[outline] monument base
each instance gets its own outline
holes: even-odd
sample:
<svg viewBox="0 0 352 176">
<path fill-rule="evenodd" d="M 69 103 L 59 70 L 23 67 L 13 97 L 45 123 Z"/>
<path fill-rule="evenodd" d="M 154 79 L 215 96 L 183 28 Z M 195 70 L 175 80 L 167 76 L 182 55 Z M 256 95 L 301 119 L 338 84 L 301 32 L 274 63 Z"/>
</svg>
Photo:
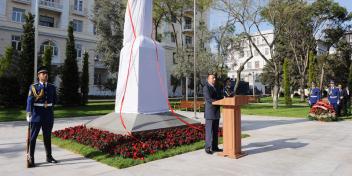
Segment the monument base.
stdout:
<svg viewBox="0 0 352 176">
<path fill-rule="evenodd" d="M 171 112 L 164 112 L 166 113 L 150 114 L 123 113 L 122 116 L 127 130 L 131 132 L 144 131 L 152 130 L 157 129 L 168 128 L 187 125 L 186 124 L 177 119 Z M 97 129 L 106 130 L 116 134 L 126 134 L 127 132 L 123 126 L 120 117 L 119 113 L 113 112 L 93 120 L 86 123 L 86 127 L 96 128 Z M 184 116 L 177 114 L 177 116 L 190 124 L 200 124 L 200 122 L 194 120 Z"/>
</svg>

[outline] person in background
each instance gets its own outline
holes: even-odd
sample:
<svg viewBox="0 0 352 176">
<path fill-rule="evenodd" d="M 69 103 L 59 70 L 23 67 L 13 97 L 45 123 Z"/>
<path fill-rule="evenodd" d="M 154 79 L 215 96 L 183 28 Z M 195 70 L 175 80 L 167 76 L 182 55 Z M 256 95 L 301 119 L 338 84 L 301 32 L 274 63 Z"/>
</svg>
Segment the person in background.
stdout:
<svg viewBox="0 0 352 176">
<path fill-rule="evenodd" d="M 328 90 L 328 100 L 329 102 L 333 107 L 336 113 L 336 115 L 340 115 L 338 113 L 339 107 L 338 107 L 340 103 L 340 93 L 339 89 L 335 87 L 334 81 L 331 80 L 330 83 L 330 88 Z"/>
<path fill-rule="evenodd" d="M 321 100 L 320 99 L 320 89 L 316 87 L 316 86 L 315 82 L 312 82 L 311 84 L 311 88 L 309 94 L 308 102 L 311 108 L 317 101 Z"/>
<path fill-rule="evenodd" d="M 232 97 L 234 96 L 233 85 L 232 87 L 230 78 L 227 78 L 225 81 L 223 92 L 224 96 L 227 97 Z"/>
</svg>

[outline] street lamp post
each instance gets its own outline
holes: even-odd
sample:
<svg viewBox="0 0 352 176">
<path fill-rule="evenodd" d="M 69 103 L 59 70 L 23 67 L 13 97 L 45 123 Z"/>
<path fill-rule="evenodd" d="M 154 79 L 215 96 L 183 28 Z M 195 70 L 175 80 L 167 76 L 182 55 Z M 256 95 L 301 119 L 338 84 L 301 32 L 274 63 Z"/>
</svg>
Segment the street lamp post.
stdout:
<svg viewBox="0 0 352 176">
<path fill-rule="evenodd" d="M 35 6 L 35 19 L 34 23 L 35 33 L 34 42 L 35 44 L 34 49 L 35 47 L 34 52 L 34 78 L 33 78 L 35 83 L 36 82 L 37 74 L 38 60 L 37 62 L 38 56 L 38 39 L 39 31 L 38 27 L 39 19 L 39 0 L 36 0 L 35 3 L 36 3 Z"/>
<path fill-rule="evenodd" d="M 194 50 L 194 59 L 193 57 L 194 62 L 193 69 L 194 69 L 193 71 L 194 77 L 193 82 L 194 80 L 193 84 L 194 88 L 193 94 L 194 100 L 194 118 L 197 118 L 196 104 L 197 98 L 196 76 L 196 0 L 194 0 L 194 13 L 193 22 L 194 26 L 193 30 L 194 34 L 193 40 Z"/>
<path fill-rule="evenodd" d="M 255 96 L 255 76 L 254 72 L 252 72 L 253 78 L 253 85 L 252 90 L 253 88 L 252 92 L 253 90 L 253 96 Z"/>
</svg>

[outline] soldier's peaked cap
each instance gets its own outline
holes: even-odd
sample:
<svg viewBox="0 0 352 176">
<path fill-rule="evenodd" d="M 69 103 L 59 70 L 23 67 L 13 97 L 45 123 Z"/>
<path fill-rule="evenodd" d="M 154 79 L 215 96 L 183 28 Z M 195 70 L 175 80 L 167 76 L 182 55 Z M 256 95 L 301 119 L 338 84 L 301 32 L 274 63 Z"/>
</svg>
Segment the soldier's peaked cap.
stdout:
<svg viewBox="0 0 352 176">
<path fill-rule="evenodd" d="M 48 68 L 46 66 L 42 66 L 37 69 L 37 74 L 42 73 L 48 73 Z"/>
</svg>

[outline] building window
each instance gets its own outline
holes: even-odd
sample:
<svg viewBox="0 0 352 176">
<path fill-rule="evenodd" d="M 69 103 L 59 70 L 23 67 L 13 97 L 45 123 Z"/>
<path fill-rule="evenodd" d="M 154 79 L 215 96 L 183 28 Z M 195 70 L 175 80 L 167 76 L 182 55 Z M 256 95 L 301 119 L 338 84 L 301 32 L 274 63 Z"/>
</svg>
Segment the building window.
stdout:
<svg viewBox="0 0 352 176">
<path fill-rule="evenodd" d="M 24 22 L 24 17 L 25 11 L 24 9 L 14 8 L 13 7 L 12 17 L 12 21 L 17 22 L 22 22 L 20 23 Z"/>
<path fill-rule="evenodd" d="M 187 36 L 186 35 L 185 40 L 186 45 L 191 45 L 192 43 L 192 37 L 191 36 Z"/>
<path fill-rule="evenodd" d="M 255 68 L 258 69 L 260 67 L 259 62 L 260 61 L 255 61 Z"/>
<path fill-rule="evenodd" d="M 76 53 L 77 58 L 81 58 L 82 56 L 82 45 L 81 44 L 77 44 L 75 45 Z"/>
<path fill-rule="evenodd" d="M 249 57 L 251 56 L 251 52 L 250 51 L 246 51 L 246 56 Z"/>
<path fill-rule="evenodd" d="M 44 26 L 50 27 L 54 27 L 54 18 L 52 17 L 40 15 L 39 20 L 39 25 Z"/>
<path fill-rule="evenodd" d="M 173 52 L 173 64 L 177 64 L 176 59 L 176 54 L 177 53 Z"/>
<path fill-rule="evenodd" d="M 82 12 L 83 10 L 83 0 L 74 0 L 74 10 Z"/>
<path fill-rule="evenodd" d="M 21 50 L 21 36 L 13 35 L 12 36 L 12 45 L 13 49 L 15 49 L 19 51 Z"/>
<path fill-rule="evenodd" d="M 192 27 L 192 18 L 188 17 L 184 17 L 185 21 L 185 25 L 184 29 L 191 29 Z"/>
<path fill-rule="evenodd" d="M 171 17 L 171 21 L 174 23 L 178 22 L 177 21 L 177 19 L 175 15 L 172 15 Z"/>
<path fill-rule="evenodd" d="M 254 56 L 258 56 L 258 51 L 256 50 L 254 50 Z"/>
<path fill-rule="evenodd" d="M 242 58 L 246 55 L 245 54 L 244 51 L 240 51 L 239 53 L 239 57 Z"/>
<path fill-rule="evenodd" d="M 83 22 L 80 20 L 73 20 L 73 30 L 76 32 L 82 32 L 83 30 L 82 31 L 83 27 Z"/>
<path fill-rule="evenodd" d="M 249 62 L 247 64 L 247 69 L 252 69 L 252 64 L 253 63 Z"/>
<path fill-rule="evenodd" d="M 175 41 L 175 34 L 173 33 L 172 32 L 170 36 L 171 38 L 171 42 L 174 43 L 175 43 L 176 39 Z"/>
<path fill-rule="evenodd" d="M 269 55 L 269 48 L 265 48 L 265 55 Z"/>
<path fill-rule="evenodd" d="M 96 25 L 94 23 L 93 28 L 93 34 L 96 35 L 97 33 Z"/>
<path fill-rule="evenodd" d="M 94 77 L 94 85 L 102 85 L 102 75 L 99 71 L 95 70 Z"/>
<path fill-rule="evenodd" d="M 52 51 L 52 55 L 54 56 L 58 56 L 58 47 L 51 41 L 47 41 L 43 43 L 42 43 L 40 47 L 40 53 L 44 54 L 45 49 L 49 47 L 50 47 Z"/>
</svg>

